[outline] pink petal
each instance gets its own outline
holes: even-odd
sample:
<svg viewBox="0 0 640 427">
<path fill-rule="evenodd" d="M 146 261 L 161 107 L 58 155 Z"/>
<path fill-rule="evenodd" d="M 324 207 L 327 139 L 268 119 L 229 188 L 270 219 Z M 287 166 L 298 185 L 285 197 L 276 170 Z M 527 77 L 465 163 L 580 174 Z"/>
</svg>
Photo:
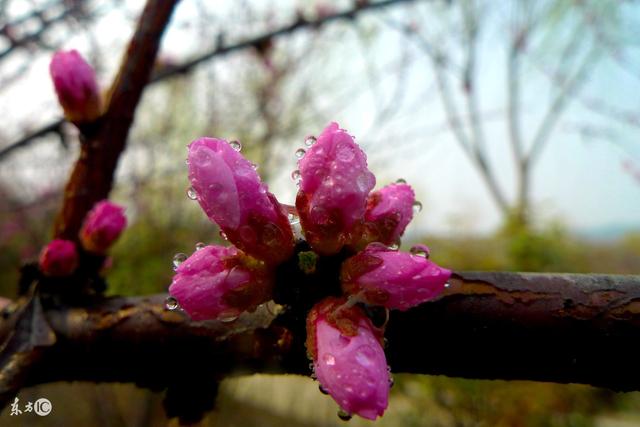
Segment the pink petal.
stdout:
<svg viewBox="0 0 640 427">
<path fill-rule="evenodd" d="M 366 156 L 351 136 L 339 127 L 337 123 L 331 123 L 318 138 L 316 142 L 299 162 L 301 180 L 296 202 L 306 239 L 315 250 L 324 255 L 330 255 L 339 252 L 344 245 L 359 239 L 364 215 L 367 195 L 375 185 L 375 177 L 367 168 Z"/>
<path fill-rule="evenodd" d="M 390 309 L 406 310 L 437 297 L 444 288 L 451 275 L 451 271 L 440 267 L 423 256 L 397 251 L 389 250 L 380 245 L 374 243 L 369 245 L 366 250 L 350 258 L 343 263 L 341 274 L 342 287 L 344 291 L 354 295 L 358 295 L 371 304 L 380 305 Z"/>
<path fill-rule="evenodd" d="M 74 243 L 68 240 L 56 239 L 48 244 L 42 251 L 39 258 L 39 266 L 44 275 L 55 277 L 70 276 L 78 266 L 79 257 Z"/>
<path fill-rule="evenodd" d="M 193 320 L 202 320 L 231 317 L 236 317 L 246 310 L 253 310 L 259 304 L 269 299 L 272 286 L 271 274 L 259 261 L 250 259 L 233 247 L 207 246 L 196 251 L 178 267 L 168 291 L 174 297 L 182 308 L 190 315 Z"/>
<path fill-rule="evenodd" d="M 94 70 L 82 57 L 76 50 L 56 52 L 52 58 L 49 69 L 59 101 L 69 119 L 74 122 L 85 122 L 93 120 L 99 116 L 101 111 L 101 98 Z"/>
<path fill-rule="evenodd" d="M 293 234 L 284 210 L 260 179 L 252 164 L 224 140 L 212 138 L 200 138 L 189 144 L 189 178 L 196 193 L 198 202 L 211 220 L 219 225 L 226 235 L 229 241 L 248 254 L 273 264 L 277 264 L 289 258 L 293 250 Z"/>
<path fill-rule="evenodd" d="M 321 385 L 345 411 L 372 420 L 383 414 L 388 405 L 388 398 L 390 387 L 390 379 L 386 359 L 377 333 L 370 321 L 357 306 L 348 308 L 346 314 L 356 329 L 351 333 L 343 331 L 337 326 L 342 320 L 336 324 L 331 317 L 323 313 L 324 308 L 318 308 L 328 300 L 325 300 L 312 309 L 309 319 L 307 333 L 313 335 L 312 341 L 314 346 L 313 357 L 314 370 Z"/>
<path fill-rule="evenodd" d="M 84 248 L 91 252 L 103 254 L 112 246 L 119 237 L 127 224 L 127 220 L 124 214 L 124 208 L 107 200 L 102 200 L 94 205 L 91 211 L 87 214 L 80 232 L 80 239 Z"/>
</svg>

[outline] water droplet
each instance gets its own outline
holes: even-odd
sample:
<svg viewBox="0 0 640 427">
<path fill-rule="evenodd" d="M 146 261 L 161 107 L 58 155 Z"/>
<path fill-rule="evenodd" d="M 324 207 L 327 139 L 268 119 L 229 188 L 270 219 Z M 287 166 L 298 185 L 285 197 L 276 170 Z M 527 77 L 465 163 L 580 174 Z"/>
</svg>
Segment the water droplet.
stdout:
<svg viewBox="0 0 640 427">
<path fill-rule="evenodd" d="M 189 158 L 185 159 L 185 164 L 188 165 L 189 165 L 189 159 L 187 159 Z"/>
<path fill-rule="evenodd" d="M 418 201 L 414 201 L 413 206 L 412 205 L 414 215 L 420 212 L 421 212 L 422 208 L 422 203 Z"/>
<path fill-rule="evenodd" d="M 304 142 L 305 146 L 310 147 L 316 143 L 317 141 L 316 137 L 314 136 L 308 136 L 305 140 Z"/>
<path fill-rule="evenodd" d="M 318 387 L 319 389 L 319 391 L 323 394 L 328 395 L 329 393 L 320 383 Z"/>
<path fill-rule="evenodd" d="M 174 255 L 173 260 L 173 267 L 174 271 L 188 258 L 186 254 L 182 253 L 178 253 Z"/>
<path fill-rule="evenodd" d="M 388 249 L 396 251 L 399 249 L 400 245 L 400 241 L 395 241 L 397 242 L 393 242 L 390 246 L 389 244 Z"/>
<path fill-rule="evenodd" d="M 206 247 L 206 244 L 202 242 L 198 242 L 195 246 L 196 251 L 200 250 Z"/>
<path fill-rule="evenodd" d="M 408 182 L 405 179 L 401 178 L 400 178 L 396 180 L 396 184 L 405 184 Z"/>
<path fill-rule="evenodd" d="M 392 375 L 390 375 L 389 378 L 389 386 L 391 389 L 395 385 L 395 381 Z"/>
<path fill-rule="evenodd" d="M 301 174 L 299 170 L 294 170 L 291 174 L 291 176 L 292 180 L 297 181 L 301 178 Z"/>
<path fill-rule="evenodd" d="M 301 148 L 297 150 L 296 149 L 295 156 L 298 159 L 302 159 L 306 153 L 307 152 L 303 149 Z"/>
<path fill-rule="evenodd" d="M 238 319 L 239 315 L 236 311 L 231 311 L 227 312 L 223 312 L 219 315 L 218 320 L 224 323 L 229 323 L 233 322 Z"/>
<path fill-rule="evenodd" d="M 349 162 L 354 159 L 355 155 L 354 149 L 351 145 L 347 144 L 342 144 L 337 147 L 336 152 L 336 156 L 340 161 L 345 162 Z"/>
<path fill-rule="evenodd" d="M 165 307 L 166 309 L 171 311 L 175 310 L 179 308 L 179 304 L 176 298 L 170 296 L 166 298 L 165 303 Z"/>
<path fill-rule="evenodd" d="M 241 151 L 242 147 L 242 146 L 240 142 L 236 140 L 233 140 L 229 142 L 229 145 L 236 151 Z"/>
<path fill-rule="evenodd" d="M 273 246 L 277 244 L 281 240 L 282 236 L 282 232 L 280 230 L 276 225 L 272 224 L 266 224 L 262 230 L 261 235 L 261 239 L 262 243 L 268 246 Z"/>
<path fill-rule="evenodd" d="M 340 408 L 337 414 L 340 419 L 344 421 L 348 421 L 352 418 L 352 414 L 341 408 Z"/>
<path fill-rule="evenodd" d="M 259 166 L 257 166 L 259 165 L 255 163 L 251 163 L 252 168 L 255 170 L 257 170 Z"/>
<path fill-rule="evenodd" d="M 300 220 L 298 216 L 292 213 L 289 213 L 288 216 L 289 223 L 293 225 L 296 224 L 298 224 Z"/>
<path fill-rule="evenodd" d="M 196 200 L 197 198 L 197 194 L 195 190 L 192 186 L 191 186 L 187 188 L 186 193 L 188 198 L 192 200 Z"/>
<path fill-rule="evenodd" d="M 223 230 L 220 230 L 219 233 L 220 237 L 224 240 L 228 240 L 228 238 L 226 234 Z"/>
<path fill-rule="evenodd" d="M 335 358 L 332 354 L 328 353 L 327 353 L 323 355 L 323 360 L 327 365 L 331 366 L 335 365 L 336 361 Z"/>
<path fill-rule="evenodd" d="M 446 283 L 445 283 L 444 287 L 446 288 L 450 288 L 451 286 L 452 285 L 448 282 Z"/>
<path fill-rule="evenodd" d="M 426 258 L 430 258 L 430 249 L 425 245 L 421 244 L 417 244 L 417 245 L 412 246 L 410 250 L 410 253 L 414 255 Z"/>
</svg>

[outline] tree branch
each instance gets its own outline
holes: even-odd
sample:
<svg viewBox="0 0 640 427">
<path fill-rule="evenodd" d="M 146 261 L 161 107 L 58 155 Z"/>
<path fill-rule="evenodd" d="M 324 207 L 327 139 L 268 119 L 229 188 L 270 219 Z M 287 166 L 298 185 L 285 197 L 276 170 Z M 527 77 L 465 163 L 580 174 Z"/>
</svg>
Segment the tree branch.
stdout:
<svg viewBox="0 0 640 427">
<path fill-rule="evenodd" d="M 288 35 L 304 29 L 317 28 L 331 22 L 353 20 L 362 13 L 386 8 L 398 4 L 412 3 L 425 0 L 386 0 L 375 2 L 369 2 L 358 5 L 347 11 L 316 18 L 311 20 L 300 17 L 294 22 L 277 29 L 240 42 L 226 45 L 219 45 L 214 48 L 179 65 L 166 67 L 151 78 L 149 85 L 171 78 L 183 75 L 190 72 L 200 65 L 216 57 L 221 56 L 237 51 L 257 46 L 269 40 Z M 58 129 L 65 119 L 58 119 L 24 136 L 19 140 L 0 150 L 0 161 L 16 149 L 28 146 L 36 139 Z"/>
<path fill-rule="evenodd" d="M 65 189 L 63 208 L 56 219 L 55 228 L 55 237 L 76 240 L 83 220 L 86 214 L 96 202 L 107 197 L 112 187 L 113 177 L 119 157 L 124 148 L 137 105 L 151 74 L 162 35 L 174 8 L 178 0 L 148 0 L 138 22 L 137 28 L 130 42 L 119 71 L 110 90 L 104 115 L 94 124 L 95 128 L 83 131 L 84 140 L 81 146 L 81 153 Z"/>
<path fill-rule="evenodd" d="M 640 390 L 640 371 L 636 368 L 640 352 L 634 343 L 640 335 L 640 276 L 624 276 L 487 272 L 462 272 L 452 276 L 451 285 L 439 299 L 405 312 L 392 312 L 386 335 L 389 343 L 386 352 L 393 371 L 475 378 L 583 383 L 623 390 Z M 228 324 L 217 321 L 191 322 L 183 313 L 164 310 L 164 294 L 148 297 L 112 298 L 86 308 L 52 307 L 45 309 L 46 318 L 57 338 L 55 344 L 42 349 L 42 357 L 32 367 L 24 383 L 28 385 L 65 380 L 133 382 L 154 389 L 170 386 L 177 376 L 193 380 L 250 372 L 282 372 L 309 375 L 308 362 L 304 356 L 304 335 L 298 326 L 272 320 L 276 317 L 263 307 Z M 0 376 L 0 388 L 8 386 Z"/>
</svg>

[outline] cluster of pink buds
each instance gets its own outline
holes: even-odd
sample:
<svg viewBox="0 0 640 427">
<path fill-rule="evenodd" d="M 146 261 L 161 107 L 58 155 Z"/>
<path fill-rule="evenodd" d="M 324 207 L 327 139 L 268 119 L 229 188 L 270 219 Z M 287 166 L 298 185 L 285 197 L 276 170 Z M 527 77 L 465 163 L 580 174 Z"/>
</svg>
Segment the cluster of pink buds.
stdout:
<svg viewBox="0 0 640 427">
<path fill-rule="evenodd" d="M 333 281 L 340 283 L 342 296 L 336 298 L 336 289 L 329 289 L 322 295 L 303 303 L 312 308 L 304 313 L 307 317 L 307 352 L 322 390 L 331 395 L 341 408 L 342 419 L 355 414 L 372 420 L 383 414 L 387 406 L 391 380 L 383 348 L 384 326 L 376 326 L 367 315 L 367 307 L 406 310 L 433 299 L 444 289 L 451 272 L 430 261 L 428 248 L 423 245 L 414 246 L 409 253 L 398 251 L 400 237 L 420 206 L 411 187 L 401 180 L 373 192 L 376 177 L 368 170 L 366 156 L 350 134 L 332 122 L 318 137 L 308 137 L 305 142 L 307 149 L 297 150 L 298 168 L 292 175 L 299 185 L 295 208 L 280 204 L 261 181 L 253 165 L 240 154 L 240 142 L 209 138 L 196 139 L 188 147 L 189 197 L 197 200 L 211 221 L 217 224 L 232 247 L 199 245 L 190 257 L 181 254 L 173 261 L 177 270 L 170 288 L 167 309 L 183 308 L 194 320 L 216 319 L 229 321 L 271 299 L 283 304 L 294 305 L 289 301 L 284 301 L 277 291 L 294 268 L 294 276 L 317 284 L 323 259 L 340 260 L 342 266 Z M 296 242 L 290 225 L 299 221 L 293 211 L 298 215 L 304 238 Z M 304 293 L 305 284 L 290 284 L 299 288 L 294 294 Z"/>
<path fill-rule="evenodd" d="M 94 69 L 90 66 L 76 50 L 60 51 L 55 53 L 50 63 L 50 73 L 59 102 L 68 120 L 77 124 L 87 123 L 96 119 L 101 113 L 102 104 L 101 97 Z"/>
<path fill-rule="evenodd" d="M 105 255 L 108 250 L 116 241 L 126 226 L 127 222 L 123 208 L 107 200 L 103 200 L 95 204 L 93 208 L 86 216 L 78 237 L 84 251 L 96 255 Z M 68 276 L 74 273 L 79 263 L 79 253 L 75 243 L 69 240 L 55 239 L 42 249 L 39 260 L 39 268 L 45 276 L 56 277 Z"/>
</svg>

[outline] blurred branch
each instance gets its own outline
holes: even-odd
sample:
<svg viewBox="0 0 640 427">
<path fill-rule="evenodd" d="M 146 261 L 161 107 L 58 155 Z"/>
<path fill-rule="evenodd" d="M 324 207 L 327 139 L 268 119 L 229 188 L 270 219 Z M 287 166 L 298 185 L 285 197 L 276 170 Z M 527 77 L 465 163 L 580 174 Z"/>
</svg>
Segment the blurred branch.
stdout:
<svg viewBox="0 0 640 427">
<path fill-rule="evenodd" d="M 125 53 L 121 67 L 110 89 L 104 115 L 89 129 L 83 129 L 83 139 L 80 156 L 74 167 L 64 192 L 64 202 L 55 224 L 55 237 L 76 240 L 83 220 L 86 214 L 96 202 L 107 197 L 112 186 L 114 172 L 120 155 L 124 149 L 135 111 L 143 91 L 150 77 L 160 43 L 161 37 L 178 0 L 148 0 L 140 16 L 136 30 Z"/>
<path fill-rule="evenodd" d="M 155 83 L 171 78 L 181 76 L 190 72 L 198 66 L 216 57 L 237 51 L 263 45 L 273 39 L 294 33 L 303 29 L 318 28 L 328 23 L 336 21 L 346 21 L 353 20 L 362 13 L 386 8 L 398 4 L 411 3 L 426 0 L 382 0 L 384 1 L 360 3 L 349 10 L 312 19 L 307 19 L 300 15 L 295 22 L 277 29 L 237 43 L 227 45 L 223 43 L 218 45 L 213 49 L 179 65 L 165 67 L 150 79 L 150 84 Z M 24 136 L 19 140 L 0 150 L 0 161 L 17 148 L 24 147 L 28 145 L 37 138 L 47 134 L 61 125 L 65 119 L 58 120 Z"/>
<path fill-rule="evenodd" d="M 625 276 L 488 272 L 462 272 L 452 276 L 451 285 L 439 299 L 405 312 L 393 312 L 387 328 L 387 358 L 394 372 L 433 374 L 472 378 L 582 383 L 622 390 L 640 390 L 640 373 L 636 367 L 640 351 L 634 343 L 640 333 L 640 276 Z M 52 306 L 44 309 L 44 315 L 57 340 L 41 347 L 42 357 L 35 361 L 24 381 L 24 386 L 58 381 L 131 382 L 154 389 L 169 387 L 179 378 L 194 384 L 227 375 L 248 372 L 282 372 L 309 375 L 304 345 L 304 327 L 280 322 L 264 306 L 230 323 L 217 321 L 191 322 L 182 312 L 168 311 L 163 306 L 165 294 L 146 297 L 111 298 L 85 308 Z M 0 375 L 0 390 L 18 392 L 7 377 Z M 0 332 L 6 332 L 13 315 L 0 323 Z"/>
</svg>

